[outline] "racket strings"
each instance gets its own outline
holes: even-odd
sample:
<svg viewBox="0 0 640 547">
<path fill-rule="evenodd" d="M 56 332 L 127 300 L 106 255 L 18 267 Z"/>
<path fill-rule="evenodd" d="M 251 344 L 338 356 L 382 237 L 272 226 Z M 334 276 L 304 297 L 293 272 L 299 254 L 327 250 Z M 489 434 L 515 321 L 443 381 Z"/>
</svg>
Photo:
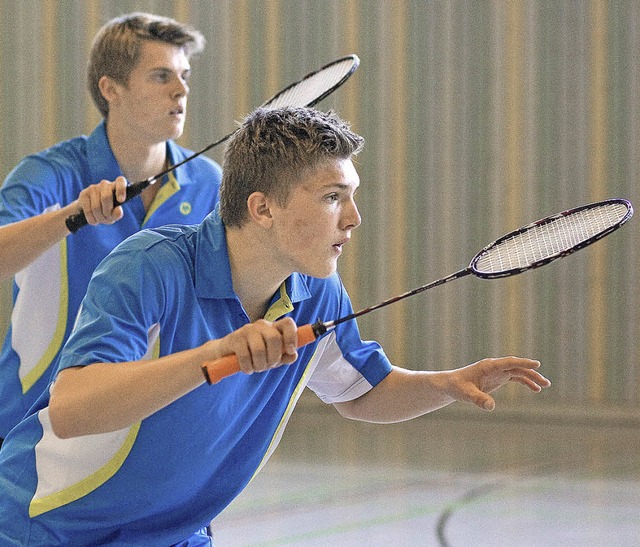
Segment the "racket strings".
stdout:
<svg viewBox="0 0 640 547">
<path fill-rule="evenodd" d="M 562 215 L 540 224 L 534 224 L 503 240 L 497 242 L 482 253 L 474 265 L 476 271 L 483 274 L 495 274 L 512 270 L 526 269 L 538 263 L 563 254 L 618 225 L 628 213 L 628 207 L 623 203 L 605 203 L 592 208 L 588 208 Z"/>
<path fill-rule="evenodd" d="M 334 63 L 312 74 L 286 89 L 262 106 L 268 108 L 273 109 L 293 105 L 311 105 L 321 99 L 328 90 L 332 89 L 336 86 L 354 70 L 354 65 L 357 65 L 357 61 L 353 58 L 344 58 L 346 59 Z"/>
</svg>

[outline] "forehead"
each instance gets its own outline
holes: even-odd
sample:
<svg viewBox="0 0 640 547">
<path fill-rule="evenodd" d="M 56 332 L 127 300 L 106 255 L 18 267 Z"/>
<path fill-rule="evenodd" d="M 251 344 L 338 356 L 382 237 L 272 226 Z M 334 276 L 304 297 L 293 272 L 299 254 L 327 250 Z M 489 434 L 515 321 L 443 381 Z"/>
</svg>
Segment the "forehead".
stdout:
<svg viewBox="0 0 640 547">
<path fill-rule="evenodd" d="M 179 46 L 155 40 L 142 40 L 138 62 L 134 70 L 152 70 L 158 68 L 178 68 L 180 69 L 189 68 L 189 60 L 183 48 Z"/>
<path fill-rule="evenodd" d="M 338 159 L 328 161 L 319 165 L 302 178 L 297 186 L 308 191 L 315 191 L 325 189 L 344 189 L 352 192 L 356 190 L 360 182 L 358 174 L 351 159 Z"/>
</svg>

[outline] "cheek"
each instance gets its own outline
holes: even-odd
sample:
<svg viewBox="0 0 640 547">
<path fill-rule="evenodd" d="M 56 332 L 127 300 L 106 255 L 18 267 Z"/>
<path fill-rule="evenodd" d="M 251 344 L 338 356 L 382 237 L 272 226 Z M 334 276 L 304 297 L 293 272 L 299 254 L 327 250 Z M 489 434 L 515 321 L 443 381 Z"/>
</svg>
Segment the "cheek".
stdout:
<svg viewBox="0 0 640 547">
<path fill-rule="evenodd" d="M 293 235 L 299 237 L 302 242 L 306 245 L 311 245 L 317 242 L 322 242 L 326 240 L 328 227 L 328 220 L 317 213 L 310 213 L 309 217 L 302 217 L 292 222 L 291 231 Z"/>
<path fill-rule="evenodd" d="M 158 93 L 148 87 L 138 86 L 130 93 L 130 99 L 137 109 L 143 110 L 148 109 L 157 102 Z"/>
<path fill-rule="evenodd" d="M 298 218 L 287 223 L 286 227 L 281 225 L 277 236 L 279 249 L 282 254 L 282 258 L 284 262 L 292 261 L 288 264 L 295 270 L 303 269 L 305 273 L 312 273 L 306 270 L 312 264 L 323 254 L 321 250 L 321 239 L 313 223 L 307 222 L 302 218 Z"/>
<path fill-rule="evenodd" d="M 127 102 L 127 107 L 130 119 L 135 121 L 147 118 L 147 112 L 149 108 L 149 101 L 144 97 L 134 97 Z"/>
<path fill-rule="evenodd" d="M 297 255 L 304 252 L 314 245 L 317 235 L 316 231 L 310 227 L 308 223 L 300 222 L 294 222 L 283 236 L 285 240 L 284 243 L 293 253 Z"/>
</svg>

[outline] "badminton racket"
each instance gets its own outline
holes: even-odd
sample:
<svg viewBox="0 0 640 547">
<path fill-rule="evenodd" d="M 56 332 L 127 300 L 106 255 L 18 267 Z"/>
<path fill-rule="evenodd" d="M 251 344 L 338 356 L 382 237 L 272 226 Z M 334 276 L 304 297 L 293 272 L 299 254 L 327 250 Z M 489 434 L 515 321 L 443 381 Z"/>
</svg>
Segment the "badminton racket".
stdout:
<svg viewBox="0 0 640 547">
<path fill-rule="evenodd" d="M 273 109 L 285 107 L 312 107 L 343 85 L 359 66 L 360 61 L 357 55 L 351 54 L 333 61 L 286 87 L 264 103 L 261 108 Z M 125 203 L 141 193 L 145 189 L 159 180 L 172 171 L 213 148 L 225 142 L 233 135 L 235 131 L 214 142 L 180 162 L 159 173 L 147 179 L 129 184 L 126 190 L 126 199 L 121 203 L 114 197 L 114 207 Z M 70 216 L 66 220 L 66 225 L 70 232 L 74 233 L 88 224 L 84 211 Z"/>
<path fill-rule="evenodd" d="M 622 199 L 611 199 L 571 209 L 537 221 L 505 235 L 487 246 L 474 256 L 469 266 L 448 276 L 388 299 L 378 304 L 331 321 L 304 325 L 298 328 L 298 348 L 308 344 L 338 325 L 427 290 L 471 274 L 483 279 L 491 279 L 512 276 L 544 265 L 582 249 L 616 230 L 633 215 L 633 207 L 629 201 Z M 238 360 L 235 355 L 228 355 L 216 360 L 203 362 L 202 368 L 206 381 L 211 384 L 240 371 Z"/>
</svg>

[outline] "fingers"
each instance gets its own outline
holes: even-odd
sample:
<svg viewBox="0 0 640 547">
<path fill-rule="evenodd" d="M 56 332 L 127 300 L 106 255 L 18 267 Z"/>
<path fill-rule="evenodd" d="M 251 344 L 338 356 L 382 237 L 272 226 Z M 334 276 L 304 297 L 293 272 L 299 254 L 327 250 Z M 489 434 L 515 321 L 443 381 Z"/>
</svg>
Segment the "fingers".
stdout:
<svg viewBox="0 0 640 547">
<path fill-rule="evenodd" d="M 78 203 L 86 218 L 88 223 L 92 225 L 103 224 L 111 224 L 121 219 L 124 213 L 121 206 L 114 207 L 114 194 L 118 202 L 124 202 L 126 199 L 126 191 L 127 183 L 125 177 L 119 177 L 113 182 L 102 180 L 100 183 L 89 186 L 81 192 L 78 198 Z"/>
<path fill-rule="evenodd" d="M 513 356 L 507 356 L 509 357 L 492 358 L 484 359 L 483 361 L 492 363 L 492 366 L 501 367 L 506 369 L 509 368 L 536 369 L 540 367 L 541 363 L 537 360 Z"/>
<path fill-rule="evenodd" d="M 536 392 L 540 392 L 542 388 L 550 387 L 551 383 L 548 379 L 541 374 L 536 369 L 540 367 L 540 362 L 536 360 L 525 359 L 516 357 L 503 358 L 508 363 L 515 365 L 504 370 L 509 376 L 509 381 L 519 383 Z"/>
<path fill-rule="evenodd" d="M 487 359 L 494 372 L 499 375 L 502 374 L 507 377 L 503 381 L 511 381 L 519 383 L 537 392 L 541 391 L 542 388 L 548 387 L 552 384 L 549 380 L 536 370 L 540 365 L 540 361 L 517 357 L 503 357 L 505 358 Z"/>
<path fill-rule="evenodd" d="M 297 358 L 297 328 L 292 318 L 285 318 L 274 323 L 263 320 L 244 326 L 228 336 L 230 340 L 230 351 L 236 354 L 241 370 L 247 374 L 267 370 L 285 364 L 293 363 Z"/>
<path fill-rule="evenodd" d="M 552 384 L 546 377 L 534 370 L 525 368 L 523 369 L 518 368 L 516 369 L 510 369 L 507 371 L 510 376 L 509 381 L 520 383 L 535 392 L 540 392 L 544 388 L 548 387 Z"/>
<path fill-rule="evenodd" d="M 293 362 L 297 359 L 297 350 L 298 344 L 297 327 L 292 318 L 284 318 L 281 320 L 276 322 L 274 325 L 282 335 L 282 349 L 281 362 L 289 364 Z"/>
<path fill-rule="evenodd" d="M 492 411 L 495 407 L 495 400 L 488 394 L 509 382 L 519 383 L 534 392 L 538 392 L 551 385 L 550 381 L 536 370 L 540 365 L 539 361 L 517 357 L 487 358 L 462 369 L 461 384 L 460 400 L 466 400 L 486 410 Z"/>
</svg>

